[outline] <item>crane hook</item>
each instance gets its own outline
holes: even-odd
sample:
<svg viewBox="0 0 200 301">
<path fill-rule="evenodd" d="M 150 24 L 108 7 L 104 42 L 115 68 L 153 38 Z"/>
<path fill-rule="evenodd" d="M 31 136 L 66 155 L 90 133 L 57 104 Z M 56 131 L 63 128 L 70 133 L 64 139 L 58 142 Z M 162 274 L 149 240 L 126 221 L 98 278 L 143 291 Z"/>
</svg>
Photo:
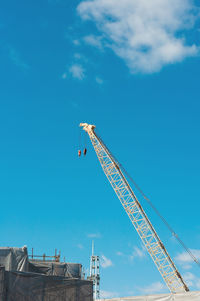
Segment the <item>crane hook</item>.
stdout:
<svg viewBox="0 0 200 301">
<path fill-rule="evenodd" d="M 88 149 L 84 148 L 83 154 L 86 155 L 87 151 L 87 150 Z"/>
</svg>

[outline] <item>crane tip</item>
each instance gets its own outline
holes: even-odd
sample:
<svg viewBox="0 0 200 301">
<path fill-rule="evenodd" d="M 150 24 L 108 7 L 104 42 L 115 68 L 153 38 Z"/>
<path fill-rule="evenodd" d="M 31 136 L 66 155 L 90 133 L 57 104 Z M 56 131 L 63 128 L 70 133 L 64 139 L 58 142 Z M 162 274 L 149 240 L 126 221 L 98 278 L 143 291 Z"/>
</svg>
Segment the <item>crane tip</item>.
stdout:
<svg viewBox="0 0 200 301">
<path fill-rule="evenodd" d="M 95 129 L 95 125 L 93 125 L 86 123 L 80 123 L 79 126 L 84 128 L 82 129 L 86 131 L 86 132 L 93 131 Z"/>
</svg>

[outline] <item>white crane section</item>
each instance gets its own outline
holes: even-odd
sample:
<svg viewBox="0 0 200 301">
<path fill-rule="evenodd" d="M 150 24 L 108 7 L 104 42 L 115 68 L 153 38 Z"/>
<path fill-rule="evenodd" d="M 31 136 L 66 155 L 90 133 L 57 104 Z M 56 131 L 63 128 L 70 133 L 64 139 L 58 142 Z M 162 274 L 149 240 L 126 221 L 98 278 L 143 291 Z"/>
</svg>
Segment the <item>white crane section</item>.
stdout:
<svg viewBox="0 0 200 301">
<path fill-rule="evenodd" d="M 92 242 L 92 256 L 90 258 L 90 272 L 89 277 L 87 277 L 88 280 L 93 281 L 93 296 L 94 300 L 100 299 L 100 260 L 99 256 L 95 255 L 94 254 L 94 242 Z"/>
<path fill-rule="evenodd" d="M 107 148 L 101 140 L 96 134 L 94 130 L 96 126 L 85 123 L 81 123 L 80 125 L 88 134 L 104 172 L 113 188 L 130 219 L 151 257 L 169 289 L 173 293 L 185 292 L 189 290 L 164 246 L 142 207 L 136 196 L 131 188 L 128 183 L 125 177 L 117 163 Z"/>
</svg>

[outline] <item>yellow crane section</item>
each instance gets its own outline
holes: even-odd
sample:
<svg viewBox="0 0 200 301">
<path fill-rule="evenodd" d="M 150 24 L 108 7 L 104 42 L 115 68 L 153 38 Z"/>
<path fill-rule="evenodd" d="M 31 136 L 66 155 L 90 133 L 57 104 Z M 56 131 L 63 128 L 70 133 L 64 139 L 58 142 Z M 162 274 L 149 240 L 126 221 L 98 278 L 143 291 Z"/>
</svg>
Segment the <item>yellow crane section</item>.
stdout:
<svg viewBox="0 0 200 301">
<path fill-rule="evenodd" d="M 81 123 L 80 125 L 88 134 L 93 146 L 104 172 L 120 201 L 147 250 L 155 264 L 165 282 L 169 289 L 173 293 L 185 292 L 189 291 L 187 286 L 172 260 L 150 221 L 141 205 L 125 177 L 120 167 L 107 148 L 101 139 L 99 138 L 95 132 L 95 126 L 85 123 Z"/>
</svg>

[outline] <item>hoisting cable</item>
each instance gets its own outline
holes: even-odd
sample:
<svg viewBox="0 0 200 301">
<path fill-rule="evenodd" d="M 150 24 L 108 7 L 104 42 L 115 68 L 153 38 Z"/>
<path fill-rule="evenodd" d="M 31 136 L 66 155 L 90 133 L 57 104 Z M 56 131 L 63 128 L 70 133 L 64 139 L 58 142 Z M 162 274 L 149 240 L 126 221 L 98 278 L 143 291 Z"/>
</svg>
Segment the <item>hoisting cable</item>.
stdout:
<svg viewBox="0 0 200 301">
<path fill-rule="evenodd" d="M 79 149 L 81 149 L 82 144 L 81 142 L 82 138 L 81 140 L 81 135 L 82 133 L 80 129 L 79 134 Z"/>
<path fill-rule="evenodd" d="M 85 131 L 84 136 L 84 149 L 83 154 L 86 155 L 87 153 L 87 134 Z"/>
<path fill-rule="evenodd" d="M 80 158 L 81 154 L 81 131 L 80 129 L 79 136 L 79 146 L 78 155 Z"/>
<path fill-rule="evenodd" d="M 86 149 L 87 145 L 87 133 L 85 131 L 84 140 L 84 146 Z"/>
<path fill-rule="evenodd" d="M 200 267 L 200 262 L 194 255 L 191 251 L 180 238 L 163 216 L 162 216 L 158 210 L 153 204 L 150 200 L 144 193 L 142 190 L 129 174 L 122 165 L 113 155 L 108 148 L 103 142 L 99 135 L 98 134 L 98 138 L 102 144 L 106 147 L 109 153 L 109 154 L 115 163 L 117 163 L 118 166 L 126 175 L 143 197 L 149 204 L 151 207 L 162 221 L 171 233 L 176 239 L 179 243 L 185 250 L 196 264 Z"/>
<path fill-rule="evenodd" d="M 159 217 L 163 222 L 171 233 L 190 256 L 196 264 L 200 267 L 200 263 L 199 261 L 193 254 L 190 250 L 184 243 L 166 220 L 160 213 L 158 210 L 150 200 L 143 192 L 141 189 L 128 173 L 122 166 L 120 163 L 120 167 L 130 180 L 134 185 L 139 192 L 140 192 L 143 197 L 149 204 L 154 211 Z"/>
</svg>

